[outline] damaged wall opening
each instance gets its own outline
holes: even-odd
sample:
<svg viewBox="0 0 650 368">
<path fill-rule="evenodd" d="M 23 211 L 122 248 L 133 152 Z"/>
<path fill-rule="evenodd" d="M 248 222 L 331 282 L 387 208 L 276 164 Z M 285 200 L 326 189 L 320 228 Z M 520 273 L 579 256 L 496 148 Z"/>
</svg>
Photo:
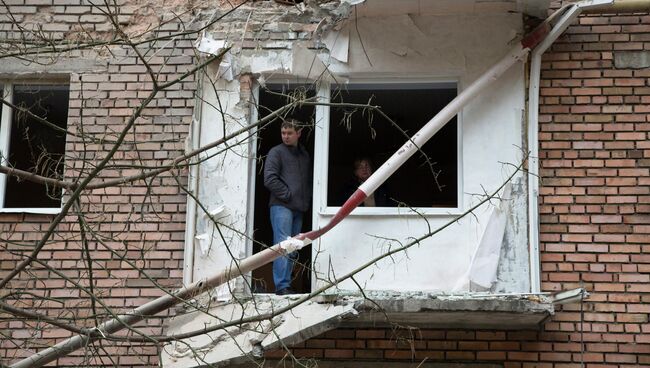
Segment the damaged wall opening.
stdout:
<svg viewBox="0 0 650 368">
<path fill-rule="evenodd" d="M 53 178 L 60 178 L 63 174 L 66 137 L 65 132 L 49 127 L 23 111 L 2 105 L 0 115 L 0 153 L 9 166 Z M 21 108 L 45 120 L 54 126 L 65 130 L 67 126 L 69 95 L 69 86 L 52 84 L 8 84 L 4 86 L 4 98 Z M 0 208 L 17 210 L 57 208 L 61 206 L 62 192 L 60 188 L 52 188 L 43 184 L 18 180 L 14 177 L 1 177 L 0 182 Z"/>
<path fill-rule="evenodd" d="M 361 160 L 370 160 L 375 170 L 404 144 L 407 140 L 452 100 L 457 94 L 456 82 L 444 83 L 384 83 L 352 84 L 331 90 L 331 102 L 336 103 L 366 104 L 379 107 L 393 122 L 387 119 L 378 112 L 362 107 L 331 107 L 330 112 L 328 177 L 327 206 L 341 206 L 360 184 L 356 170 Z M 391 177 L 375 193 L 375 207 L 395 207 L 401 205 L 413 207 L 458 207 L 458 125 L 455 117 L 444 127 Z"/>
<path fill-rule="evenodd" d="M 253 254 L 259 252 L 263 247 L 260 243 L 272 246 L 273 234 L 270 222 L 269 205 L 269 191 L 264 187 L 263 178 L 263 166 L 265 158 L 271 148 L 282 143 L 280 132 L 280 127 L 283 119 L 294 118 L 309 125 L 303 129 L 300 143 L 307 149 L 313 161 L 314 145 L 314 133 L 315 110 L 314 106 L 301 106 L 291 110 L 280 118 L 275 119 L 272 123 L 259 130 L 257 136 L 257 158 L 255 183 L 254 236 Z M 296 96 L 300 95 L 304 98 L 315 97 L 316 91 L 310 85 L 296 84 L 269 84 L 259 88 L 257 116 L 262 119 L 272 111 L 286 105 L 290 95 Z M 293 279 L 291 288 L 297 292 L 309 292 L 311 283 L 311 247 L 306 247 L 299 251 L 298 259 L 293 268 Z M 253 293 L 265 293 L 274 291 L 274 286 L 272 272 L 272 264 L 267 264 L 257 269 L 252 272 Z M 312 228 L 312 212 L 311 207 L 303 216 L 302 232 Z M 313 176 L 313 170 L 310 170 L 309 176 Z"/>
<path fill-rule="evenodd" d="M 352 83 L 344 86 L 323 86 L 317 91 L 313 85 L 297 84 L 269 84 L 258 89 L 258 102 L 257 117 L 262 118 L 286 104 L 290 95 L 309 97 L 320 95 L 334 104 L 339 103 L 379 106 L 388 119 L 377 112 L 361 106 L 323 106 L 317 110 L 314 106 L 299 106 L 257 132 L 257 158 L 255 180 L 253 232 L 253 253 L 259 252 L 263 246 L 272 244 L 273 235 L 269 217 L 269 193 L 263 183 L 263 166 L 265 157 L 271 148 L 281 143 L 280 128 L 282 118 L 295 118 L 310 125 L 304 129 L 300 140 L 310 154 L 316 167 L 327 167 L 326 171 L 317 171 L 326 176 L 314 181 L 324 187 L 314 186 L 315 203 L 324 203 L 330 208 L 340 206 L 358 186 L 354 165 L 361 158 L 369 159 L 375 170 L 380 165 L 457 95 L 457 82 L 399 82 Z M 387 209 L 386 214 L 392 214 L 390 207 L 405 206 L 424 208 L 454 208 L 459 206 L 459 124 L 456 117 L 441 130 L 376 192 L 374 206 Z M 299 265 L 295 267 L 292 288 L 298 292 L 309 292 L 311 283 L 311 247 L 306 247 L 300 252 Z M 257 293 L 273 292 L 272 264 L 253 271 L 253 290 Z M 320 144 L 327 145 L 328 155 L 315 151 L 315 121 L 321 122 L 327 133 L 317 138 Z M 303 217 L 302 232 L 312 229 L 312 208 Z"/>
</svg>

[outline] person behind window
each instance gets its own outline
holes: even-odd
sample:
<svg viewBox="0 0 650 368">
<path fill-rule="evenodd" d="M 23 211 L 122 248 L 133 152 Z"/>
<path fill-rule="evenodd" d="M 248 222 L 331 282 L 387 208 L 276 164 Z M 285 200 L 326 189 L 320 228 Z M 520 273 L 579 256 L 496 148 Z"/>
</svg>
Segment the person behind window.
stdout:
<svg viewBox="0 0 650 368">
<path fill-rule="evenodd" d="M 311 200 L 312 193 L 310 157 L 306 149 L 299 142 L 302 124 L 293 118 L 283 122 L 281 126 L 281 133 L 282 143 L 274 147 L 269 151 L 264 168 L 264 185 L 270 192 L 270 219 L 273 232 L 273 243 L 276 244 L 300 233 L 302 226 L 303 214 L 308 210 Z M 273 277 L 277 296 L 295 293 L 290 288 L 293 264 L 298 252 L 293 252 L 277 259 L 273 263 Z"/>
<path fill-rule="evenodd" d="M 356 189 L 370 177 L 374 171 L 373 165 L 371 159 L 367 157 L 361 157 L 353 160 L 353 174 L 354 178 L 345 185 L 340 198 L 340 204 L 342 205 L 356 190 Z M 367 197 L 359 206 L 372 207 L 386 207 L 390 206 L 390 202 L 388 194 L 386 190 L 382 185 L 375 192 Z"/>
</svg>

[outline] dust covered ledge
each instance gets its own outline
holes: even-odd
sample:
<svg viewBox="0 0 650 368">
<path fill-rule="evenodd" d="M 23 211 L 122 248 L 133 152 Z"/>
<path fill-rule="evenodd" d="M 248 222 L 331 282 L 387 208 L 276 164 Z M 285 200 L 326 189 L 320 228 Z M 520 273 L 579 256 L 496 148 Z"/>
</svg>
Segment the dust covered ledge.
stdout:
<svg viewBox="0 0 650 368">
<path fill-rule="evenodd" d="M 301 294 L 281 297 L 268 294 L 258 294 L 253 297 L 214 304 L 206 311 L 193 310 L 177 316 L 170 323 L 167 329 L 168 337 L 261 315 L 275 314 L 266 319 L 244 322 L 168 344 L 162 352 L 163 367 L 197 367 L 209 364 L 220 366 L 242 363 L 251 359 L 261 358 L 265 351 L 272 350 L 299 343 L 337 327 L 377 327 L 397 324 L 417 328 L 457 328 L 513 330 L 539 328 L 554 312 L 553 297 L 545 294 L 445 294 L 418 292 L 393 292 L 376 291 L 363 293 L 346 293 L 317 296 L 287 311 L 277 314 L 272 313 L 300 300 Z"/>
</svg>

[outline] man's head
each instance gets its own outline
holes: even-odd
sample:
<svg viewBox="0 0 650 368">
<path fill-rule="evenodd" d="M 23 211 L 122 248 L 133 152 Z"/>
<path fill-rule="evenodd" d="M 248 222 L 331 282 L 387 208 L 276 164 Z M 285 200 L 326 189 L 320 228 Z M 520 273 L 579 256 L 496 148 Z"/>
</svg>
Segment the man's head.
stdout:
<svg viewBox="0 0 650 368">
<path fill-rule="evenodd" d="M 354 161 L 354 174 L 359 182 L 364 182 L 372 175 L 373 171 L 371 160 L 367 158 L 360 158 L 355 160 Z"/>
<path fill-rule="evenodd" d="M 299 139 L 301 135 L 301 131 L 302 129 L 301 124 L 298 120 L 292 119 L 287 119 L 282 123 L 281 128 L 281 135 L 282 141 L 285 145 L 290 146 L 297 146 Z"/>
</svg>

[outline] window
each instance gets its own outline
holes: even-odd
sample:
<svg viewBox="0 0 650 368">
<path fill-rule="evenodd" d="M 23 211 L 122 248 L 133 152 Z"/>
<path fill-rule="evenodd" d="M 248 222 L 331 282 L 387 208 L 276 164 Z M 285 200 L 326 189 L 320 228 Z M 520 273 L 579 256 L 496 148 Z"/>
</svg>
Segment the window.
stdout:
<svg viewBox="0 0 650 368">
<path fill-rule="evenodd" d="M 53 178 L 61 178 L 63 174 L 69 95 L 69 86 L 65 84 L 25 84 L 15 83 L 2 85 L 3 99 L 21 109 L 12 109 L 4 103 L 0 111 L 0 152 L 3 165 Z M 61 188 L 54 188 L 46 185 L 18 179 L 12 176 L 0 175 L 0 209 L 4 212 L 54 212 L 60 208 L 62 193 Z M 46 120 L 52 125 L 50 127 L 38 118 Z"/>
<path fill-rule="evenodd" d="M 316 211 L 303 217 L 303 230 L 312 228 L 313 219 L 334 212 L 359 185 L 354 176 L 354 161 L 360 158 L 369 158 L 376 169 L 457 95 L 456 82 L 416 83 L 395 83 L 358 83 L 337 87 L 296 84 L 269 84 L 257 89 L 258 107 L 253 114 L 257 118 L 263 118 L 271 111 L 278 109 L 288 102 L 287 95 L 310 97 L 318 95 L 320 100 L 333 103 L 317 106 L 301 105 L 285 113 L 284 118 L 295 118 L 310 125 L 303 131 L 301 142 L 308 150 L 314 162 L 314 195 Z M 395 214 L 389 207 L 408 206 L 428 209 L 435 208 L 445 212 L 459 207 L 459 125 L 455 117 L 398 170 L 375 194 L 375 208 L 363 208 L 363 214 Z M 250 246 L 253 254 L 261 249 L 260 244 L 271 244 L 272 236 L 268 213 L 268 192 L 263 185 L 262 177 L 264 157 L 271 147 L 281 143 L 279 129 L 282 117 L 258 130 L 255 150 L 258 158 L 251 174 L 255 181 L 254 202 L 251 234 L 255 242 Z M 310 288 L 310 277 L 311 246 L 302 250 L 292 288 L 307 292 Z M 269 264 L 252 273 L 255 292 L 266 292 L 272 285 L 271 268 Z M 380 106 L 384 115 L 360 106 L 335 106 L 341 102 L 350 104 Z M 381 199 L 378 193 L 386 197 Z"/>
<path fill-rule="evenodd" d="M 258 129 L 256 143 L 256 152 L 259 159 L 256 163 L 255 171 L 254 226 L 253 237 L 255 241 L 253 245 L 253 254 L 263 249 L 261 244 L 272 244 L 273 235 L 269 217 L 269 193 L 263 183 L 263 166 L 265 157 L 271 148 L 281 143 L 280 128 L 283 119 L 293 118 L 305 123 L 307 126 L 303 128 L 300 142 L 312 156 L 314 151 L 314 137 L 313 130 L 315 115 L 315 106 L 302 105 L 288 111 L 265 126 Z M 278 84 L 271 83 L 258 88 L 258 108 L 255 115 L 260 119 L 268 116 L 270 112 L 281 108 L 291 101 L 290 96 L 298 98 L 311 98 L 315 96 L 315 91 L 311 85 L 299 84 Z M 298 260 L 294 266 L 293 273 L 292 289 L 302 293 L 310 291 L 311 275 L 309 271 L 312 254 L 311 247 L 306 247 L 299 251 Z M 252 272 L 254 292 L 259 293 L 273 291 L 272 264 L 268 264 L 257 269 Z M 303 223 L 302 232 L 312 228 L 311 214 L 309 213 L 303 216 Z"/>
<path fill-rule="evenodd" d="M 375 169 L 381 165 L 438 112 L 457 95 L 456 83 L 368 83 L 363 84 L 353 84 L 330 90 L 330 102 L 335 103 L 366 104 L 380 107 L 383 114 L 366 108 L 346 106 L 342 107 L 332 106 L 329 113 L 329 120 L 327 176 L 327 207 L 340 206 L 354 191 L 361 181 L 355 173 L 360 163 L 369 164 Z M 458 206 L 458 125 L 455 117 L 447 124 L 376 191 L 374 207 L 405 206 L 423 208 L 439 207 L 454 208 Z"/>
</svg>

